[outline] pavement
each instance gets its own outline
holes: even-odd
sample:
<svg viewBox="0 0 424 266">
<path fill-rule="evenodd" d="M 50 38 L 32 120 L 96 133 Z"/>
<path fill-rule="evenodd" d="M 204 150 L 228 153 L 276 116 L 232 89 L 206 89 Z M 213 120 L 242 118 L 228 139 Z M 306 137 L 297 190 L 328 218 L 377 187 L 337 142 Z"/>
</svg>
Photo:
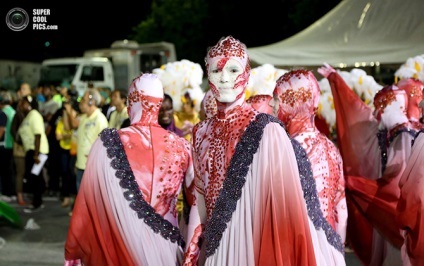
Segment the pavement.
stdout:
<svg viewBox="0 0 424 266">
<path fill-rule="evenodd" d="M 15 208 L 20 215 L 24 228 L 15 228 L 5 223 L 0 223 L 0 237 L 5 241 L 0 241 L 0 265 L 17 266 L 26 265 L 37 266 L 64 265 L 64 246 L 70 219 L 68 213 L 70 208 L 62 208 L 59 199 L 52 197 L 44 197 L 44 208 L 38 212 L 28 214 L 23 211 L 24 207 L 19 205 L 15 202 L 7 203 L 11 206 Z"/>
<path fill-rule="evenodd" d="M 20 229 L 11 227 L 8 223 L 0 223 L 0 265 L 17 266 L 52 266 L 63 265 L 64 247 L 66 237 L 70 219 L 68 213 L 70 208 L 62 208 L 59 199 L 54 197 L 44 197 L 44 208 L 38 212 L 29 214 L 23 212 L 23 207 L 14 202 L 9 203 L 10 206 L 14 207 L 21 216 L 24 228 Z M 354 253 L 346 253 L 345 257 L 347 266 L 362 266 Z"/>
</svg>

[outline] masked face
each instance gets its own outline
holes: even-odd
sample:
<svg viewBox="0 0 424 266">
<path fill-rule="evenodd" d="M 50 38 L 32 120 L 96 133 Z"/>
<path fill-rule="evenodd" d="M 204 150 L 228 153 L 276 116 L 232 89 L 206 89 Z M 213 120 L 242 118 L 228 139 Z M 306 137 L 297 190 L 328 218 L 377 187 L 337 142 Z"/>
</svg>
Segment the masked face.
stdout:
<svg viewBox="0 0 424 266">
<path fill-rule="evenodd" d="M 223 59 L 214 61 L 210 66 L 209 71 L 209 82 L 210 86 L 215 98 L 220 102 L 225 103 L 230 103 L 235 101 L 243 96 L 246 87 L 248 75 L 247 76 L 244 68 L 240 63 L 240 62 L 232 58 L 223 58 Z"/>
</svg>

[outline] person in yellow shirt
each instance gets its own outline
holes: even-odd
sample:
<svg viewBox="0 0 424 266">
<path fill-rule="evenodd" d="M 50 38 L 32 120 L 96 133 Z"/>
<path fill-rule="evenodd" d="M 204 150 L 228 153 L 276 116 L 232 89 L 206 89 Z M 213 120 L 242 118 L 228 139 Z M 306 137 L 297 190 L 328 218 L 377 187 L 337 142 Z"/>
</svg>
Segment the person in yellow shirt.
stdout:
<svg viewBox="0 0 424 266">
<path fill-rule="evenodd" d="M 32 171 L 34 164 L 39 164 L 44 157 L 49 154 L 49 147 L 45 131 L 43 118 L 37 109 L 38 109 L 38 104 L 35 98 L 29 95 L 22 98 L 18 106 L 19 110 L 23 113 L 25 117 L 19 127 L 18 132 L 19 135 L 22 140 L 23 147 L 25 152 L 25 178 L 30 183 L 30 187 L 33 195 L 32 204 L 29 208 L 25 208 L 23 212 L 30 213 L 38 211 L 42 208 L 43 199 L 41 198 L 46 186 L 42 170 L 37 172 Z M 41 157 L 41 154 L 46 155 Z"/>
<path fill-rule="evenodd" d="M 181 98 L 182 103 L 182 107 L 180 111 L 176 111 L 174 114 L 174 118 L 175 126 L 183 131 L 184 138 L 191 142 L 192 134 L 192 130 L 193 126 L 200 122 L 199 112 L 195 108 L 195 103 L 196 105 L 195 99 L 191 98 L 189 93 L 187 91 Z"/>
<path fill-rule="evenodd" d="M 109 128 L 113 128 L 120 129 L 125 119 L 129 118 L 129 115 L 128 115 L 126 103 L 127 99 L 127 94 L 124 90 L 116 89 L 111 93 L 111 101 L 110 105 L 115 107 L 116 108 L 111 114 L 109 120 Z"/>
<path fill-rule="evenodd" d="M 75 130 L 77 128 L 77 156 L 75 165 L 76 169 L 76 185 L 77 193 L 83 176 L 86 165 L 88 155 L 92 145 L 102 130 L 108 127 L 108 122 L 106 117 L 99 108 L 101 101 L 101 96 L 98 90 L 93 88 L 88 88 L 85 92 L 79 104 L 79 107 L 81 114 L 78 119 L 70 116 L 71 124 Z"/>
<path fill-rule="evenodd" d="M 77 111 L 72 108 L 72 104 L 68 100 L 64 102 L 64 107 L 62 113 L 62 115 L 57 124 L 55 134 L 60 146 L 60 158 L 61 166 L 60 164 L 62 182 L 61 191 L 61 197 L 64 197 L 61 205 L 63 208 L 68 207 L 71 203 L 71 194 L 76 194 L 76 188 L 75 169 L 74 171 L 75 163 L 74 159 L 76 154 L 71 154 L 72 140 L 75 131 L 69 124 L 69 116 L 77 117 Z"/>
</svg>

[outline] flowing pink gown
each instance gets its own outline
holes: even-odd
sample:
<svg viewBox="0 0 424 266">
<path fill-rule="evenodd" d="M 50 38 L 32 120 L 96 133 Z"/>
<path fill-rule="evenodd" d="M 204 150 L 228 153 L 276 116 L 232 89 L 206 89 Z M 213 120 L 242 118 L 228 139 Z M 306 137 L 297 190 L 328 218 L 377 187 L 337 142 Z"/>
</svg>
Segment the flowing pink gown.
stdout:
<svg viewBox="0 0 424 266">
<path fill-rule="evenodd" d="M 65 265 L 72 265 L 80 263 L 87 265 L 180 265 L 183 256 L 184 236 L 179 232 L 176 206 L 177 198 L 185 179 L 193 180 L 193 171 L 190 144 L 184 139 L 162 128 L 158 123 L 158 113 L 161 99 L 147 96 L 141 96 L 143 110 L 140 120 L 129 127 L 120 130 L 108 129 L 104 130 L 91 149 L 79 192 L 76 200 L 65 246 Z"/>
</svg>

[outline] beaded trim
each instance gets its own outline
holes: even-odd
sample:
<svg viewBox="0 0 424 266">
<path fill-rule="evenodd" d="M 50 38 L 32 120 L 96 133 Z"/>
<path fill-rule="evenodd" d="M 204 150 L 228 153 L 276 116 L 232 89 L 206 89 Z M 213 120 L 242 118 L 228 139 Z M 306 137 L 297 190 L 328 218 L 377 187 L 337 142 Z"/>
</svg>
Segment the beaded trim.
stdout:
<svg viewBox="0 0 424 266">
<path fill-rule="evenodd" d="M 392 133 L 388 141 L 389 144 L 400 134 L 405 132 L 406 133 L 410 134 L 413 138 L 414 140 L 417 135 L 418 132 L 414 129 L 412 129 L 408 127 L 402 127 L 400 128 L 395 130 L 395 131 L 389 133 Z"/>
<path fill-rule="evenodd" d="M 185 247 L 185 242 L 178 228 L 173 225 L 159 214 L 155 212 L 154 208 L 144 200 L 143 196 L 136 181 L 117 130 L 107 128 L 100 133 L 100 137 L 103 142 L 103 144 L 107 151 L 107 155 L 111 160 L 111 167 L 116 170 L 115 176 L 121 181 L 119 183 L 124 191 L 123 195 L 129 203 L 130 208 L 136 212 L 139 219 L 143 219 L 146 224 L 156 233 L 158 233 L 164 238 L 174 243 L 177 242 L 181 247 Z"/>
<path fill-rule="evenodd" d="M 387 155 L 387 149 L 388 143 L 387 136 L 388 132 L 387 129 L 380 129 L 377 134 L 378 143 L 380 150 L 382 167 L 381 165 L 381 170 L 382 174 L 385 170 L 387 163 L 388 158 Z"/>
<path fill-rule="evenodd" d="M 342 241 L 341 237 L 333 228 L 328 222 L 325 218 L 322 212 L 320 205 L 318 194 L 316 187 L 316 182 L 313 176 L 312 167 L 305 150 L 294 138 L 290 138 L 292 143 L 293 148 L 295 153 L 298 166 L 301 184 L 303 192 L 307 207 L 308 215 L 312 221 L 316 229 L 318 230 L 322 228 L 324 231 L 327 239 L 330 244 L 336 249 L 344 255 L 344 244 Z"/>
<path fill-rule="evenodd" d="M 285 129 L 283 123 L 276 118 L 267 114 L 261 113 L 256 116 L 255 120 L 251 122 L 242 136 L 240 141 L 236 146 L 235 152 L 230 162 L 222 188 L 215 204 L 210 220 L 207 222 L 204 233 L 204 237 L 206 241 L 206 256 L 208 257 L 214 254 L 218 247 L 223 234 L 227 227 L 227 223 L 231 220 L 232 214 L 236 209 L 237 202 L 241 197 L 242 189 L 246 181 L 245 177 L 253 160 L 253 157 L 259 147 L 259 143 L 262 138 L 264 127 L 271 122 L 277 123 Z M 304 150 L 297 141 L 289 137 L 292 142 L 298 164 L 302 188 L 308 211 L 309 216 L 317 229 L 321 228 L 325 231 L 327 239 L 331 245 L 344 254 L 343 244 L 340 236 L 336 233 L 323 216 L 317 194 L 315 180 L 313 177 L 310 163 Z"/>
<path fill-rule="evenodd" d="M 421 129 L 416 133 L 415 138 L 411 141 L 411 143 L 412 141 L 411 146 L 413 146 L 415 141 L 421 133 L 424 133 L 424 129 Z"/>
</svg>

